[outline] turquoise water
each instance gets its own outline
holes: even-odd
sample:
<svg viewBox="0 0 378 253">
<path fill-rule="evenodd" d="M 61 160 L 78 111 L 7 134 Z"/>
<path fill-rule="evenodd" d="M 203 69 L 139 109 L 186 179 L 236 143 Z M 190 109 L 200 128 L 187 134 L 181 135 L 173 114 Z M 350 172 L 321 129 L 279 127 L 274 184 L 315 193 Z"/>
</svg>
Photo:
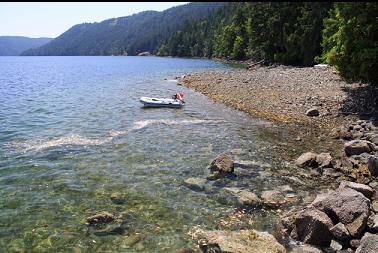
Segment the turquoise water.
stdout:
<svg viewBox="0 0 378 253">
<path fill-rule="evenodd" d="M 216 192 L 198 192 L 188 189 L 183 182 L 190 177 L 206 177 L 206 166 L 221 152 L 233 152 L 237 158 L 272 162 L 269 154 L 261 148 L 271 145 L 261 137 L 261 130 L 270 125 L 251 118 L 242 113 L 212 102 L 204 96 L 176 84 L 174 77 L 193 72 L 229 67 L 209 60 L 148 57 L 0 57 L 0 252 L 106 252 L 178 252 L 181 248 L 191 247 L 191 241 L 187 233 L 194 225 L 202 225 L 208 228 L 216 228 L 218 221 L 234 212 L 233 206 L 217 197 Z M 85 218 L 104 210 L 123 215 L 126 229 L 120 234 L 99 234 L 85 223 Z M 142 96 L 168 97 L 179 91 L 184 91 L 187 104 L 181 109 L 144 109 L 138 99 Z M 255 185 L 249 183 L 248 175 L 239 181 L 229 183 L 253 189 L 266 187 L 260 179 L 256 179 Z M 111 194 L 123 195 L 122 202 L 112 200 Z"/>
</svg>

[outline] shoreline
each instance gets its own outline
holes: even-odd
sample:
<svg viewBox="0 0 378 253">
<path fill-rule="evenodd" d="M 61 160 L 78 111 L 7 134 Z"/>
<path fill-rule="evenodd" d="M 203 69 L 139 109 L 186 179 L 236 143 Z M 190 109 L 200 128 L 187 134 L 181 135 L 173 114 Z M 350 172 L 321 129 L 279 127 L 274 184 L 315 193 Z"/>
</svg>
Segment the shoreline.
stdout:
<svg viewBox="0 0 378 253">
<path fill-rule="evenodd" d="M 371 114 L 365 113 L 367 108 L 366 99 L 368 84 L 360 83 L 347 83 L 339 76 L 333 67 L 312 67 L 268 66 L 251 65 L 245 69 L 219 70 L 207 71 L 186 75 L 178 79 L 178 83 L 190 89 L 203 94 L 216 103 L 222 103 L 234 109 L 242 111 L 255 118 L 259 118 L 271 122 L 279 128 L 290 131 L 281 149 L 283 153 L 279 155 L 283 162 L 298 168 L 298 172 L 302 169 L 308 179 L 315 181 L 320 177 L 328 179 L 329 183 L 312 188 L 316 198 L 292 205 L 283 212 L 277 211 L 283 226 L 282 232 L 274 237 L 288 249 L 297 248 L 289 242 L 293 238 L 290 233 L 299 221 L 299 216 L 304 214 L 313 219 L 312 213 L 307 213 L 307 208 L 313 208 L 311 203 L 325 194 L 324 189 L 331 193 L 326 198 L 343 198 L 344 194 L 350 194 L 344 189 L 349 188 L 358 192 L 360 187 L 367 187 L 372 193 L 368 196 L 371 202 L 378 204 L 378 146 L 377 111 L 373 109 Z M 247 195 L 254 195 L 252 202 L 265 203 L 266 199 L 262 195 L 260 200 L 254 193 L 244 189 L 233 189 L 232 193 L 243 202 Z M 370 220 L 376 219 L 377 224 L 369 223 L 364 230 L 366 235 L 378 227 L 378 210 L 371 214 Z M 344 244 L 340 239 L 336 244 L 341 243 L 345 246 L 355 250 L 360 245 Z M 271 191 L 269 194 L 283 197 L 279 191 Z M 348 206 L 352 205 L 348 196 L 343 199 Z M 331 241 L 330 236 L 321 248 L 326 250 L 327 243 Z M 316 229 L 308 228 L 307 234 L 316 233 Z M 316 242 L 304 241 L 305 245 L 313 246 Z M 359 232 L 358 238 L 364 243 L 363 233 Z M 222 242 L 227 248 L 228 242 Z M 319 181 L 320 185 L 327 181 Z M 360 150 L 360 144 L 365 147 Z M 368 214 L 369 207 L 364 212 Z"/>
</svg>

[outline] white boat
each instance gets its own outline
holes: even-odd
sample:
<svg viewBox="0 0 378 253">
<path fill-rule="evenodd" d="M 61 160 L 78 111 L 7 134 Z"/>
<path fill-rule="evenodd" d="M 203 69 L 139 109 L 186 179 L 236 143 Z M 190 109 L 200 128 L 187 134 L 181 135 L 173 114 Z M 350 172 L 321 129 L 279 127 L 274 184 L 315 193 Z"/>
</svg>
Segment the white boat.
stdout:
<svg viewBox="0 0 378 253">
<path fill-rule="evenodd" d="M 146 97 L 142 97 L 140 98 L 140 102 L 146 107 L 163 107 L 180 108 L 185 104 L 184 99 L 184 93 L 182 92 L 178 92 L 180 93 L 176 93 L 172 98 L 160 98 Z"/>
<path fill-rule="evenodd" d="M 144 104 L 145 107 L 164 107 L 181 108 L 185 103 L 186 102 L 176 99 L 157 98 L 145 97 L 141 97 L 140 100 L 140 102 Z"/>
</svg>

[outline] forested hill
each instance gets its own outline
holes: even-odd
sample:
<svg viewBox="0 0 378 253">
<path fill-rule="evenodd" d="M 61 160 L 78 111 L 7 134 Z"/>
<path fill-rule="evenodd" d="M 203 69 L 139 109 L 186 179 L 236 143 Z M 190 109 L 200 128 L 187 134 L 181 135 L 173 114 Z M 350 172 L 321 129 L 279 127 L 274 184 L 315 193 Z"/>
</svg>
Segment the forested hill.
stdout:
<svg viewBox="0 0 378 253">
<path fill-rule="evenodd" d="M 208 18 L 191 22 L 181 27 L 160 46 L 158 53 L 160 55 L 199 57 L 212 57 L 238 59 L 251 59 L 265 62 L 301 66 L 311 66 L 317 63 L 327 63 L 336 67 L 345 78 L 352 80 L 362 80 L 378 84 L 378 3 L 373 2 L 234 2 L 226 5 Z"/>
<path fill-rule="evenodd" d="M 53 39 L 49 38 L 31 38 L 19 36 L 0 36 L 0 56 L 18 56 L 24 51 L 28 49 L 39 47 L 47 43 L 51 40 Z"/>
<path fill-rule="evenodd" d="M 191 3 L 171 8 L 161 12 L 153 11 L 147 11 L 129 16 L 111 19 L 98 23 L 87 23 L 76 25 L 49 43 L 39 48 L 25 51 L 22 55 L 124 55 L 122 54 L 134 55 L 144 51 L 155 53 L 158 47 L 174 32 L 180 27 L 187 22 L 207 17 L 225 4 L 223 3 L 210 2 L 212 3 L 200 2 L 198 3 Z"/>
</svg>

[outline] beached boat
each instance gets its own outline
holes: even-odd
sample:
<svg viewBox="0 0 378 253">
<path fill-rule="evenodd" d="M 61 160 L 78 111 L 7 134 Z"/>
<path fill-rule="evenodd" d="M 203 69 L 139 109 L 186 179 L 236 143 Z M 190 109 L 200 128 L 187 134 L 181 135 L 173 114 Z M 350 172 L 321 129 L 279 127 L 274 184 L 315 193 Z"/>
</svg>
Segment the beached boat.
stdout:
<svg viewBox="0 0 378 253">
<path fill-rule="evenodd" d="M 177 108 L 181 108 L 185 103 L 183 99 L 184 98 L 184 94 L 181 92 L 176 94 L 171 98 L 158 98 L 146 97 L 142 97 L 140 98 L 140 102 L 146 107 L 166 107 Z"/>
</svg>

